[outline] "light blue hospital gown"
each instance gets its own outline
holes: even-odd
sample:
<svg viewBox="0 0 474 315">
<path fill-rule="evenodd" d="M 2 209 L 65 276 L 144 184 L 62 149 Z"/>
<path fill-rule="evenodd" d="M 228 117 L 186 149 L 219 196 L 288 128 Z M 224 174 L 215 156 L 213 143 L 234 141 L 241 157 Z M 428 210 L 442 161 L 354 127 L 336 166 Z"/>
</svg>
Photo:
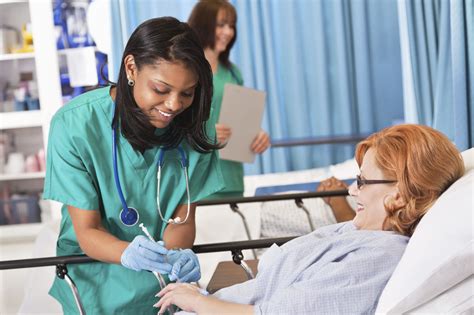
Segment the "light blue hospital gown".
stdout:
<svg viewBox="0 0 474 315">
<path fill-rule="evenodd" d="M 392 232 L 357 230 L 351 221 L 323 227 L 311 233 L 293 240 L 280 247 L 274 245 L 267 250 L 259 262 L 257 275 L 255 279 L 220 290 L 213 295 L 229 302 L 255 305 L 255 314 L 367 314 L 374 313 L 381 293 L 400 259 L 403 253 L 409 238 Z"/>
</svg>

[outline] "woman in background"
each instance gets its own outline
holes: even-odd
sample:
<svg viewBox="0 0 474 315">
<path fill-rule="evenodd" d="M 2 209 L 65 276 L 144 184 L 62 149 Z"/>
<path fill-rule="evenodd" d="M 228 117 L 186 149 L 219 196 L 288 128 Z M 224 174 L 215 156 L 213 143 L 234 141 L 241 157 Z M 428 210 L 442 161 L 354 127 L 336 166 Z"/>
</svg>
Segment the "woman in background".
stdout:
<svg viewBox="0 0 474 315">
<path fill-rule="evenodd" d="M 409 239 L 421 219 L 441 194 L 453 183 L 464 174 L 464 164 L 459 152 L 447 137 L 430 127 L 418 125 L 398 125 L 377 132 L 357 145 L 355 157 L 360 169 L 356 184 L 350 185 L 349 192 L 357 203 L 356 216 L 352 221 L 323 227 L 311 233 L 293 240 L 280 247 L 274 245 L 267 250 L 259 261 L 257 278 L 221 290 L 210 296 L 201 293 L 197 287 L 187 284 L 170 284 L 158 294 L 161 298 L 157 306 L 164 307 L 173 304 L 186 311 L 202 314 L 371 314 L 375 312 L 380 295 L 401 257 Z"/>
<path fill-rule="evenodd" d="M 232 134 L 230 127 L 223 124 L 218 123 L 223 95 L 224 85 L 228 83 L 243 85 L 243 81 L 242 76 L 238 68 L 230 62 L 229 55 L 237 36 L 236 29 L 237 15 L 234 7 L 227 0 L 201 0 L 195 6 L 192 11 L 188 21 L 189 25 L 194 29 L 198 36 L 205 53 L 206 58 L 211 66 L 213 74 L 213 95 L 211 109 L 211 115 L 208 123 L 208 127 L 215 127 L 218 143 L 224 144 L 228 141 Z M 220 163 L 224 179 L 225 188 L 213 196 L 213 198 L 242 196 L 244 190 L 243 175 L 243 163 L 225 160 L 221 160 Z M 261 130 L 256 136 L 251 146 L 251 150 L 255 153 L 259 154 L 264 152 L 270 145 L 270 139 L 267 133 Z"/>
<path fill-rule="evenodd" d="M 208 135 L 204 123 L 209 118 L 212 90 L 212 73 L 196 34 L 188 25 L 173 18 L 159 18 L 145 21 L 135 30 L 128 41 L 123 54 L 117 84 L 94 90 L 77 97 L 59 110 L 53 118 L 49 137 L 44 198 L 63 202 L 61 226 L 57 247 L 57 256 L 84 254 L 102 262 L 87 264 L 73 264 L 68 266 L 69 275 L 75 280 L 86 314 L 157 314 L 153 306 L 156 301 L 155 294 L 160 286 L 151 271 L 169 275 L 170 280 L 196 281 L 201 277 L 197 256 L 190 250 L 195 238 L 195 203 L 222 188 L 213 128 Z M 79 313 L 67 282 L 56 277 L 50 294 L 61 303 L 65 314 Z M 140 227 L 142 222 L 152 238 L 161 242 L 151 241 Z M 161 172 L 157 172 L 162 152 L 164 157 Z M 174 248 L 189 248 L 182 250 L 171 250 Z"/>
</svg>

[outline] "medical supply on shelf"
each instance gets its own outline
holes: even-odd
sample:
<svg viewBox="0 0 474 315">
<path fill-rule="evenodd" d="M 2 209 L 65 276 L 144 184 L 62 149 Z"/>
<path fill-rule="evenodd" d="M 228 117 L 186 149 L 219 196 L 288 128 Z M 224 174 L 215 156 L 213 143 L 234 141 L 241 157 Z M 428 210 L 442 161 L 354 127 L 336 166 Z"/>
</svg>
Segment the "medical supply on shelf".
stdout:
<svg viewBox="0 0 474 315">
<path fill-rule="evenodd" d="M 6 166 L 5 167 L 5 173 L 10 174 L 16 174 L 23 173 L 25 170 L 25 161 L 24 154 L 20 152 L 10 152 L 8 156 L 8 161 Z"/>
</svg>

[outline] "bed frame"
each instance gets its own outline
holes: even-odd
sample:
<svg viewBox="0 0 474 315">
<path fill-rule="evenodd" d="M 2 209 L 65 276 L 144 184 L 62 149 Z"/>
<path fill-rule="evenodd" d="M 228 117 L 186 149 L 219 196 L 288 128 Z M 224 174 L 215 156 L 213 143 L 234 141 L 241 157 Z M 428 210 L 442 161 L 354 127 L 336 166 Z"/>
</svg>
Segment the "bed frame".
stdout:
<svg viewBox="0 0 474 315">
<path fill-rule="evenodd" d="M 195 253 L 200 254 L 217 252 L 230 251 L 232 255 L 232 261 L 243 268 L 246 274 L 249 279 L 254 277 L 252 270 L 245 262 L 242 250 L 248 249 L 252 250 L 270 247 L 273 244 L 281 245 L 298 236 L 255 240 L 250 240 L 250 236 L 244 215 L 238 210 L 238 204 L 243 203 L 289 200 L 294 200 L 297 206 L 302 209 L 307 213 L 309 219 L 309 214 L 303 203 L 303 199 L 337 196 L 347 196 L 348 190 L 339 190 L 337 191 L 311 192 L 307 193 L 289 194 L 249 197 L 233 198 L 199 202 L 197 206 L 218 205 L 229 204 L 230 208 L 241 216 L 249 239 L 248 241 L 240 241 L 195 245 L 191 248 Z M 0 261 L 0 270 L 42 267 L 49 266 L 56 266 L 56 276 L 66 281 L 70 287 L 80 314 L 85 314 L 85 312 L 76 286 L 73 280 L 68 274 L 67 265 L 98 262 L 98 261 L 85 255 L 77 255 L 50 257 L 4 261 Z"/>
<path fill-rule="evenodd" d="M 286 200 L 294 200 L 296 206 L 304 211 L 307 217 L 311 230 L 314 230 L 314 225 L 312 221 L 308 210 L 303 203 L 303 199 L 339 196 L 344 196 L 348 195 L 348 190 L 341 190 L 337 191 L 311 192 L 306 193 L 288 194 L 247 197 L 222 199 L 218 200 L 205 200 L 197 203 L 197 206 L 224 205 L 228 204 L 231 210 L 236 213 L 241 217 L 249 241 L 243 241 L 194 245 L 192 249 L 197 254 L 227 251 L 231 252 L 233 262 L 243 268 L 246 274 L 249 279 L 254 277 L 252 270 L 245 262 L 243 258 L 242 250 L 249 249 L 253 251 L 254 258 L 258 257 L 257 256 L 254 249 L 266 248 L 274 244 L 281 245 L 296 237 L 289 237 L 255 240 L 251 240 L 249 228 L 245 217 L 237 205 L 241 203 L 264 202 Z M 73 255 L 71 256 L 63 256 L 16 260 L 0 261 L 0 270 L 41 267 L 48 266 L 56 266 L 56 275 L 60 278 L 66 280 L 72 291 L 79 311 L 81 315 L 85 313 L 79 294 L 73 280 L 68 274 L 67 265 L 72 264 L 98 262 L 86 255 Z M 316 137 L 272 140 L 272 148 L 328 144 L 354 144 L 364 139 L 368 136 L 364 134 L 357 134 L 355 135 L 344 135 L 338 136 Z"/>
</svg>

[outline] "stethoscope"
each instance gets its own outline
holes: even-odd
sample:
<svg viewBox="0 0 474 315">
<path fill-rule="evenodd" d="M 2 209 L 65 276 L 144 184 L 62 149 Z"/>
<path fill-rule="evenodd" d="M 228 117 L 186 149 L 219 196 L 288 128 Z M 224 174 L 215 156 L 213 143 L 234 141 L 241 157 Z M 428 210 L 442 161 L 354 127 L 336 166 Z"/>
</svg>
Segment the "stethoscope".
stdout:
<svg viewBox="0 0 474 315">
<path fill-rule="evenodd" d="M 120 221 L 126 226 L 134 226 L 139 220 L 139 214 L 136 208 L 128 207 L 122 191 L 117 166 L 117 148 L 116 129 L 114 125 L 112 129 L 113 155 L 113 170 L 116 188 L 123 207 L 119 215 Z M 182 221 L 180 217 L 173 219 L 170 218 L 167 222 L 171 224 L 184 224 L 188 219 L 190 212 L 190 197 L 189 182 L 187 170 L 187 159 L 184 150 L 180 144 L 177 148 L 180 154 L 180 163 L 185 175 L 187 198 L 187 211 L 185 219 Z M 158 168 L 157 175 L 157 210 L 161 218 L 165 223 L 165 219 L 162 213 L 160 205 L 160 191 L 161 173 L 164 163 L 164 156 L 166 151 L 171 150 L 167 148 L 160 148 L 157 163 Z"/>
</svg>

